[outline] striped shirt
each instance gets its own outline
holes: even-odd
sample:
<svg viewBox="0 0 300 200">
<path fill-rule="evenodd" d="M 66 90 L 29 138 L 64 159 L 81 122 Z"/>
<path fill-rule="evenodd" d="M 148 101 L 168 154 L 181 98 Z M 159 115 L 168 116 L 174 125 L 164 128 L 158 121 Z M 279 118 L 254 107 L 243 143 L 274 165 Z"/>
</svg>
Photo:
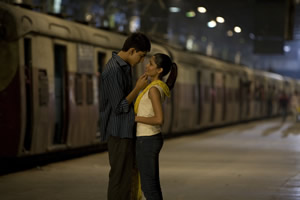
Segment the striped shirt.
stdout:
<svg viewBox="0 0 300 200">
<path fill-rule="evenodd" d="M 128 104 L 126 98 L 132 90 L 132 83 L 131 68 L 129 64 L 128 64 L 118 56 L 116 52 L 112 52 L 112 58 L 108 62 L 101 75 L 100 94 L 100 124 L 101 140 L 106 141 L 109 136 L 116 136 L 122 138 L 133 138 L 135 134 L 134 129 L 135 122 L 134 121 L 135 116 L 134 111 L 133 104 Z"/>
</svg>

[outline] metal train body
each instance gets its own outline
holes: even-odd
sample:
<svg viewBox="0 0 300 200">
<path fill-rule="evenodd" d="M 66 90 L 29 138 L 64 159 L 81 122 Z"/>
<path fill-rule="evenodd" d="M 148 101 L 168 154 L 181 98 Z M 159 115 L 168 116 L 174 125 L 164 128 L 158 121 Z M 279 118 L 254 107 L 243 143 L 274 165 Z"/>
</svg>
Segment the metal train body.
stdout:
<svg viewBox="0 0 300 200">
<path fill-rule="evenodd" d="M 0 2 L 0 137 L 0 157 L 20 157 L 37 155 L 96 145 L 103 145 L 99 139 L 99 99 L 97 70 L 101 71 L 110 58 L 113 51 L 117 51 L 121 48 L 126 36 L 98 29 L 44 14 L 6 4 Z M 266 95 L 270 88 L 274 88 L 273 99 L 272 115 L 277 115 L 279 111 L 277 103 L 278 92 L 286 87 L 291 91 L 300 83 L 275 74 L 258 71 L 205 56 L 172 48 L 158 43 L 152 43 L 152 49 L 148 57 L 158 52 L 165 53 L 171 56 L 178 65 L 178 79 L 170 99 L 166 100 L 164 107 L 165 122 L 163 126 L 163 133 L 170 135 L 198 130 L 202 128 L 234 123 L 241 121 L 259 118 L 267 116 L 267 100 Z M 135 80 L 144 70 L 145 62 L 134 69 L 133 74 Z"/>
</svg>

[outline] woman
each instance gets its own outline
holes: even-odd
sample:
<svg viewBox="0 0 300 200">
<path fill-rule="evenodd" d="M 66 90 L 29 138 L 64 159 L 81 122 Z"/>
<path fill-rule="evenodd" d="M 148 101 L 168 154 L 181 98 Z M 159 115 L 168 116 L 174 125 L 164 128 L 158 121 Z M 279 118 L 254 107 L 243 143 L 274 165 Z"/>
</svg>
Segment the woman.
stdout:
<svg viewBox="0 0 300 200">
<path fill-rule="evenodd" d="M 152 57 L 147 65 L 145 74 L 151 79 L 151 83 L 144 89 L 138 97 L 135 104 L 135 110 L 136 114 L 135 120 L 137 123 L 136 157 L 138 169 L 140 173 L 142 191 L 147 200 L 163 200 L 162 195 L 159 177 L 159 153 L 163 144 L 163 138 L 161 132 L 161 126 L 163 123 L 163 113 L 162 104 L 166 96 L 170 97 L 170 91 L 174 86 L 177 76 L 177 65 L 171 61 L 170 57 L 164 54 L 158 53 Z M 165 84 L 161 79 L 170 72 L 170 74 Z"/>
</svg>

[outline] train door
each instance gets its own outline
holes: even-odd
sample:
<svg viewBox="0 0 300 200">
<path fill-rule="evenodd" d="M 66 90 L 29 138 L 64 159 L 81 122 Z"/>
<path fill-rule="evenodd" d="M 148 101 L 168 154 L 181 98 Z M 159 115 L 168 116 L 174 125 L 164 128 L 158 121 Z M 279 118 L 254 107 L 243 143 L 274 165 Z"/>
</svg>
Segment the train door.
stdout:
<svg viewBox="0 0 300 200">
<path fill-rule="evenodd" d="M 210 96 L 211 94 L 211 111 L 210 122 L 213 122 L 215 118 L 215 110 L 216 98 L 215 83 L 215 75 L 213 72 L 211 75 L 211 86 L 210 84 L 211 91 Z"/>
<path fill-rule="evenodd" d="M 197 73 L 197 91 L 196 91 L 198 95 L 197 94 L 198 99 L 197 108 L 198 106 L 197 111 L 197 124 L 201 124 L 202 118 L 202 103 L 203 105 L 202 98 L 202 92 L 201 77 L 201 73 L 199 70 Z"/>
<path fill-rule="evenodd" d="M 56 144 L 64 144 L 66 143 L 67 135 L 67 131 L 68 125 L 67 127 L 68 115 L 68 102 L 67 97 L 68 99 L 67 80 L 66 66 L 67 64 L 67 50 L 66 46 L 62 45 L 55 44 L 54 49 L 54 56 L 55 61 L 54 74 L 55 82 L 54 80 L 55 87 L 54 85 L 55 91 L 55 130 L 53 143 Z"/>
<path fill-rule="evenodd" d="M 224 74 L 222 80 L 223 81 L 222 85 L 223 89 L 222 87 L 223 93 L 222 91 L 223 96 L 222 105 L 222 120 L 224 121 L 226 120 L 227 104 L 227 97 L 226 99 L 227 95 L 226 81 L 226 77 Z"/>
<path fill-rule="evenodd" d="M 251 90 L 250 85 L 251 87 L 251 81 L 248 79 L 250 78 L 248 78 L 245 84 L 245 89 L 244 87 L 245 94 L 244 94 L 246 98 L 245 99 L 246 103 L 245 101 L 246 105 L 246 118 L 248 119 L 250 116 L 250 104 L 251 98 L 250 100 L 251 96 Z"/>
<path fill-rule="evenodd" d="M 239 119 L 242 119 L 243 115 L 243 81 L 240 77 L 239 82 L 239 88 L 238 93 L 239 109 Z"/>
<path fill-rule="evenodd" d="M 98 51 L 97 54 L 97 69 L 98 83 L 98 87 L 99 89 L 101 85 L 101 81 L 100 76 L 104 69 L 105 65 L 105 60 L 106 54 L 103 52 Z M 96 136 L 98 138 L 100 138 L 100 117 L 98 117 L 97 129 Z M 98 93 L 98 102 L 100 102 L 100 93 Z M 99 91 L 94 91 L 96 92 L 100 91 L 98 90 Z"/>
<path fill-rule="evenodd" d="M 31 149 L 33 125 L 33 95 L 32 74 L 32 42 L 31 38 L 25 38 L 24 41 L 24 51 L 25 77 L 25 81 L 26 101 L 26 113 L 25 134 L 24 142 L 23 146 L 25 151 L 30 151 Z"/>
</svg>

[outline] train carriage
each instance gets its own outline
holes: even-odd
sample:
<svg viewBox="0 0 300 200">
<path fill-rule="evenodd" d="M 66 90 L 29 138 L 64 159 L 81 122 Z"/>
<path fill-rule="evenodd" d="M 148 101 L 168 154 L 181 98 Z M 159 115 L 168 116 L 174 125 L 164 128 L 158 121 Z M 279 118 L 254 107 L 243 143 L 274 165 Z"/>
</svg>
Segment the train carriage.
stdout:
<svg viewBox="0 0 300 200">
<path fill-rule="evenodd" d="M 98 86 L 96 72 L 101 62 L 102 66 L 110 57 L 113 50 L 119 50 L 124 40 L 124 36 L 95 29 L 77 23 L 71 22 L 54 17 L 1 3 L 0 5 L 1 21 L 5 29 L 1 38 L 1 46 L 5 48 L 5 52 L 1 51 L 1 60 L 8 69 L 3 69 L 3 64 L 1 71 L 6 70 L 4 76 L 12 80 L 1 81 L 1 117 L 1 130 L 4 138 L 1 142 L 1 156 L 17 156 L 38 154 L 99 143 L 97 132 L 98 120 Z"/>
</svg>

